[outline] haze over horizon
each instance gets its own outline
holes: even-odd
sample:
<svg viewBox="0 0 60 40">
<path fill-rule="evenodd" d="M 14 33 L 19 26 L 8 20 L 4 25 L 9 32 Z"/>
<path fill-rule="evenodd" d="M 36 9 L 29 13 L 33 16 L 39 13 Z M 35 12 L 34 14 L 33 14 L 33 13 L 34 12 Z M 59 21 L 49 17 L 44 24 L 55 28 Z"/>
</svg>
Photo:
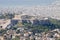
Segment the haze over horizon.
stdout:
<svg viewBox="0 0 60 40">
<path fill-rule="evenodd" d="M 41 6 L 39 5 L 44 6 L 49 5 L 55 2 L 56 1 L 58 0 L 0 0 L 0 7 L 10 7 L 15 6 L 13 7 L 18 6 L 34 6 L 38 5 Z"/>
<path fill-rule="evenodd" d="M 39 2 L 36 1 L 34 2 L 34 0 L 24 0 L 24 1 L 20 0 L 20 1 L 18 0 L 18 1 L 17 0 L 11 0 L 12 1 L 8 0 L 8 1 L 3 1 L 3 0 L 0 0 L 0 3 L 1 5 L 0 5 L 0 13 L 5 14 L 5 13 L 14 13 L 14 12 L 20 14 L 22 12 L 22 14 L 28 14 L 28 15 L 39 15 L 40 16 L 40 15 L 43 16 L 44 15 L 45 17 L 53 17 L 53 18 L 56 18 L 60 20 L 60 0 L 55 0 L 55 1 L 50 0 L 50 2 L 45 0 L 45 1 L 41 0 L 40 1 L 38 0 Z M 24 7 L 21 7 L 22 5 L 21 6 L 19 2 L 21 2 L 23 4 Z M 28 5 L 28 2 L 33 2 Z M 35 5 L 30 5 L 30 4 L 34 3 Z M 24 2 L 27 2 L 27 4 L 25 4 Z M 5 2 L 1 4 L 1 2 Z M 2 5 L 4 6 L 1 8 Z M 37 4 L 37 3 L 40 3 L 40 4 Z M 11 4 L 10 6 L 9 4 Z M 27 6 L 26 8 L 25 6 Z M 8 2 L 6 3 L 6 2 Z M 36 2 L 36 4 L 35 3 Z M 28 6 L 30 6 L 28 7 Z M 32 7 L 32 6 L 34 6 Z M 18 2 L 19 1 L 19 2 Z M 41 2 L 41 3 L 40 2 Z M 5 3 L 5 4 L 4 4 Z M 8 4 L 8 5 L 7 5 Z M 16 4 L 16 5 L 15 5 Z M 44 4 L 44 5 L 43 4 Z M 9 6 L 9 7 L 8 7 Z M 5 8 L 6 7 L 6 8 Z M 2 11 L 3 10 L 3 11 Z"/>
</svg>

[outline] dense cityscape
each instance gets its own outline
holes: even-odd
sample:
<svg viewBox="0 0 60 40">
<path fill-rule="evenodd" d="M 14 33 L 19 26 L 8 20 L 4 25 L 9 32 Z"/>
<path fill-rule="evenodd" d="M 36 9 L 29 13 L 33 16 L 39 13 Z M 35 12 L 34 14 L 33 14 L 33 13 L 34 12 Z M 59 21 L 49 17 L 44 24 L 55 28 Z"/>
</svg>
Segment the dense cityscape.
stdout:
<svg viewBox="0 0 60 40">
<path fill-rule="evenodd" d="M 0 7 L 0 35 L 0 40 L 60 40 L 60 1 L 58 0 L 59 1 L 55 0 L 57 1 L 51 4 L 52 5 L 42 6 L 38 5 L 34 6 L 27 6 L 21 7 L 23 6 L 16 6 L 18 7 L 14 6 L 16 7 L 11 7 L 11 5 L 8 7 Z M 10 0 L 12 1 L 8 0 L 7 1 L 7 2 L 5 2 L 6 4 L 4 4 L 4 3 L 4 1 L 3 1 L 0 0 L 1 1 L 0 3 L 1 4 L 0 6 L 3 4 L 5 5 L 8 4 L 6 3 L 10 4 L 8 3 L 12 2 L 10 3 L 15 2 L 17 1 L 19 3 L 17 0 L 12 0 L 14 1 Z M 30 1 L 31 3 L 30 4 L 32 3 L 34 1 L 34 4 L 36 1 L 36 0 L 35 1 L 34 0 L 32 0 L 32 2 Z M 25 0 L 26 3 L 26 1 L 29 2 L 29 1 Z M 47 3 L 49 3 L 48 0 Z M 15 4 L 19 5 L 17 3 Z M 23 3 L 24 0 L 22 1 Z M 1 3 L 2 1 L 3 2 L 3 3 Z M 44 0 L 43 2 L 45 2 Z M 42 2 L 41 4 L 43 4 Z"/>
<path fill-rule="evenodd" d="M 4 14 L 0 14 L 0 39 L 3 40 L 60 40 L 60 20 L 51 18 L 51 17 L 38 16 L 34 15 L 20 14 L 15 14 L 8 13 Z"/>
</svg>

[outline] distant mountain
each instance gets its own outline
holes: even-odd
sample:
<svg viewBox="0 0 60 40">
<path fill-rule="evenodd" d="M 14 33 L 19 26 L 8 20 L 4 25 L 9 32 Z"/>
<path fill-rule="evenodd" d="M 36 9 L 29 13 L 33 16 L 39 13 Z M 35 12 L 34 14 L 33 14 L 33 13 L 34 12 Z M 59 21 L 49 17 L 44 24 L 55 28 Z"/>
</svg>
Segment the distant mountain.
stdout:
<svg viewBox="0 0 60 40">
<path fill-rule="evenodd" d="M 56 0 L 53 4 L 52 2 L 52 5 L 60 5 L 60 0 Z"/>
</svg>

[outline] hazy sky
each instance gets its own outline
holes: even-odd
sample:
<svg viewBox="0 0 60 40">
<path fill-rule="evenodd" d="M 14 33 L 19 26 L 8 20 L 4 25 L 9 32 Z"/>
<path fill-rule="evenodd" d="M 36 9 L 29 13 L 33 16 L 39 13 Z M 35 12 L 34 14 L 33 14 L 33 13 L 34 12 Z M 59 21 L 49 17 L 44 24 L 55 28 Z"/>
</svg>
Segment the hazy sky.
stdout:
<svg viewBox="0 0 60 40">
<path fill-rule="evenodd" d="M 54 2 L 56 0 L 0 0 L 0 6 L 29 6 L 40 5 L 44 5 L 42 6 L 47 5 L 48 5 Z"/>
</svg>

